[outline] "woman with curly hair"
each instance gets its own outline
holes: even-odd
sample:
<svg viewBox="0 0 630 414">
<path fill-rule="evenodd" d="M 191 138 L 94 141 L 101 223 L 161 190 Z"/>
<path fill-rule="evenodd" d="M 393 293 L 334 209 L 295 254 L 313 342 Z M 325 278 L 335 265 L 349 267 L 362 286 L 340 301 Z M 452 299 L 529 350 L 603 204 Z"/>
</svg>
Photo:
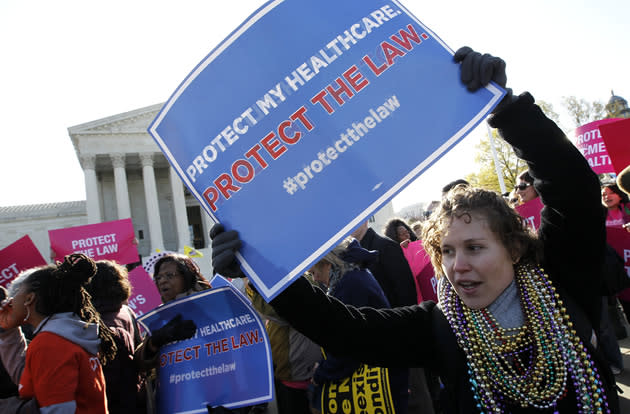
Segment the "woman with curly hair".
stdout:
<svg viewBox="0 0 630 414">
<path fill-rule="evenodd" d="M 128 279 L 127 269 L 123 266 L 108 260 L 101 260 L 96 262 L 97 272 L 86 288 L 91 297 L 95 308 L 100 314 L 103 321 L 112 331 L 118 350 L 115 358 L 103 367 L 106 385 L 109 414 L 119 414 L 139 412 L 146 412 L 145 402 L 139 394 L 142 387 L 142 379 L 139 373 L 137 362 L 134 357 L 134 353 L 142 341 L 139 327 L 133 312 L 126 304 L 131 294 L 131 285 Z"/>
<path fill-rule="evenodd" d="M 41 413 L 108 413 L 104 376 L 101 366 L 114 358 L 117 348 L 111 332 L 103 322 L 95 309 L 85 288 L 97 270 L 95 262 L 83 254 L 73 254 L 65 257 L 64 262 L 31 269 L 18 276 L 9 287 L 10 298 L 3 302 L 0 312 L 0 325 L 5 331 L 13 330 L 15 337 L 13 343 L 3 340 L 0 349 L 3 361 L 12 361 L 14 381 L 19 381 L 20 398 L 37 404 Z M 25 324 L 35 326 L 34 337 L 27 349 L 21 333 L 16 327 Z M 24 361 L 23 370 L 14 366 Z M 16 353 L 7 356 L 6 351 Z M 26 348 L 25 361 L 22 355 Z"/>
<path fill-rule="evenodd" d="M 482 189 L 457 186 L 448 192 L 425 225 L 422 240 L 437 273 L 442 274 L 438 289 L 439 305 L 427 300 L 420 305 L 391 309 L 358 308 L 346 305 L 299 279 L 269 302 L 294 328 L 338 356 L 350 356 L 367 364 L 430 367 L 441 376 L 447 401 L 454 405 L 444 411 L 460 413 L 620 413 L 614 377 L 602 354 L 597 334 L 600 319 L 602 290 L 599 276 L 604 258 L 606 234 L 598 179 L 582 155 L 554 122 L 547 118 L 528 92 L 513 98 L 509 90 L 488 121 L 528 164 L 535 188 L 544 205 L 537 235 L 529 232 L 522 218 L 497 193 Z M 505 62 L 495 57 L 462 48 L 455 53 L 455 62 L 461 62 L 461 81 L 473 92 L 491 80 L 505 86 Z M 238 245 L 224 235 L 222 241 L 227 247 Z M 223 256 L 226 268 L 234 260 Z"/>
</svg>

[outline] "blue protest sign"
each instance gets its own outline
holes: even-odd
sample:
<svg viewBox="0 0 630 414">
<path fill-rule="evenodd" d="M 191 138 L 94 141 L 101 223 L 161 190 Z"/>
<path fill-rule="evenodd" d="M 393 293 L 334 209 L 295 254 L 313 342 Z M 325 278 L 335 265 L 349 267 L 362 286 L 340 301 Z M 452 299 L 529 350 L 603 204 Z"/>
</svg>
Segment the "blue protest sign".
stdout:
<svg viewBox="0 0 630 414">
<path fill-rule="evenodd" d="M 493 85 L 472 94 L 459 82 L 459 66 L 452 61 L 453 51 L 397 1 L 367 0 L 277 0 L 266 3 L 229 36 L 194 69 L 167 102 L 148 130 L 180 176 L 213 219 L 238 230 L 244 243 L 238 257 L 246 274 L 267 300 L 274 296 L 450 149 L 481 121 L 505 93 Z"/>
<path fill-rule="evenodd" d="M 159 350 L 157 399 L 158 413 L 207 413 L 206 405 L 232 408 L 256 404 L 271 400 L 273 396 L 273 367 L 270 347 L 264 324 L 246 298 L 231 286 L 225 286 L 195 294 L 161 306 L 139 318 L 140 323 L 149 331 L 159 329 L 178 314 L 195 322 L 198 330 L 193 338 L 166 345 Z"/>
</svg>

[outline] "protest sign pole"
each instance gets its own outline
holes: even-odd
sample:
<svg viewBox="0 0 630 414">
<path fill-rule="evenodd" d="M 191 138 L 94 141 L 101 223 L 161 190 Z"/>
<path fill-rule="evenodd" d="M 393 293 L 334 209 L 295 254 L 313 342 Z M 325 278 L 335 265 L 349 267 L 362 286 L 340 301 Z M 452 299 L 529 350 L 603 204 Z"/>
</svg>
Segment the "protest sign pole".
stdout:
<svg viewBox="0 0 630 414">
<path fill-rule="evenodd" d="M 488 123 L 486 122 L 491 149 L 494 163 L 495 169 L 499 182 L 501 193 L 505 193 L 506 189 L 504 181 L 502 172 L 499 164 L 493 137 L 492 130 Z"/>
</svg>

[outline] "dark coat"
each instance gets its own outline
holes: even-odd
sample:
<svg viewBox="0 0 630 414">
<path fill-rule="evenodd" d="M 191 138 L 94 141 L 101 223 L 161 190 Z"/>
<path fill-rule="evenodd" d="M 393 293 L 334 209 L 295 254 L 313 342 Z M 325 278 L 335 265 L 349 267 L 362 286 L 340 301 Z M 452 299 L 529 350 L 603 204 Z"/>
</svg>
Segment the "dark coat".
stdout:
<svg viewBox="0 0 630 414">
<path fill-rule="evenodd" d="M 374 276 L 382 288 L 388 300 L 392 307 L 406 306 L 410 305 L 417 304 L 416 288 L 413 276 L 408 263 L 399 244 L 391 239 L 379 235 L 373 229 L 369 228 L 360 242 L 361 246 L 368 250 L 375 250 L 379 252 L 379 257 L 378 261 L 369 265 L 368 268 Z"/>
<path fill-rule="evenodd" d="M 103 321 L 112 331 L 118 349 L 115 358 L 103 366 L 103 371 L 106 381 L 106 389 L 108 405 L 108 409 L 111 414 L 121 413 L 120 414 L 137 412 L 138 403 L 142 407 L 143 402 L 142 397 L 139 393 L 142 381 L 138 373 L 137 363 L 134 359 L 134 353 L 141 340 L 137 323 L 132 315 L 132 311 L 125 304 L 120 307 L 102 305 L 99 309 Z"/>
<path fill-rule="evenodd" d="M 330 294 L 345 304 L 356 306 L 366 306 L 379 309 L 391 307 L 381 287 L 370 272 L 358 269 L 350 271 L 343 275 Z M 321 361 L 313 376 L 313 380 L 318 384 L 342 379 L 351 376 L 353 372 L 362 365 L 353 357 L 338 357 L 332 354 L 327 354 L 325 359 Z M 407 412 L 408 386 L 408 369 L 400 368 L 390 368 L 389 373 L 389 380 L 392 397 L 396 413 L 403 414 Z"/>
<path fill-rule="evenodd" d="M 529 94 L 524 94 L 493 117 L 491 123 L 515 149 L 518 156 L 527 161 L 536 188 L 544 205 L 539 232 L 545 255 L 542 265 L 561 295 L 577 332 L 596 364 L 604 385 L 610 409 L 614 414 L 619 412 L 618 398 L 614 385 L 614 378 L 608 366 L 591 344 L 591 334 L 598 324 L 601 306 L 599 274 L 603 262 L 605 241 L 605 231 L 600 201 L 598 180 L 583 157 L 551 120 L 547 119 Z M 439 373 L 457 413 L 479 413 L 470 388 L 465 355 L 456 342 L 455 336 L 441 310 L 432 302 L 424 302 L 420 305 L 392 309 L 354 308 L 328 297 L 320 290 L 298 280 L 271 302 L 280 315 L 284 315 L 295 328 L 338 355 L 350 355 L 367 363 L 384 366 L 429 367 Z M 569 379 L 567 395 L 558 402 L 558 411 L 564 414 L 577 412 L 575 395 Z M 520 413 L 541 412 L 534 408 L 523 409 L 515 408 L 509 412 Z M 335 320 L 334 324 L 320 323 Z M 308 310 L 317 309 L 315 313 Z"/>
</svg>

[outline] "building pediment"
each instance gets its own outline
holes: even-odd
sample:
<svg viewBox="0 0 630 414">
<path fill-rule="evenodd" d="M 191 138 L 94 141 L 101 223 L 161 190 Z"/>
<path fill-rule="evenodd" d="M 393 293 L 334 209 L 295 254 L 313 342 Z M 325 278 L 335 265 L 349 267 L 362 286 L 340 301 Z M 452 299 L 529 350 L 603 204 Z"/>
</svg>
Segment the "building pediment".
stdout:
<svg viewBox="0 0 630 414">
<path fill-rule="evenodd" d="M 100 135 L 125 134 L 146 133 L 149 126 L 152 121 L 157 115 L 163 104 L 154 105 L 119 114 L 67 128 L 71 137 L 78 135 Z"/>
</svg>

